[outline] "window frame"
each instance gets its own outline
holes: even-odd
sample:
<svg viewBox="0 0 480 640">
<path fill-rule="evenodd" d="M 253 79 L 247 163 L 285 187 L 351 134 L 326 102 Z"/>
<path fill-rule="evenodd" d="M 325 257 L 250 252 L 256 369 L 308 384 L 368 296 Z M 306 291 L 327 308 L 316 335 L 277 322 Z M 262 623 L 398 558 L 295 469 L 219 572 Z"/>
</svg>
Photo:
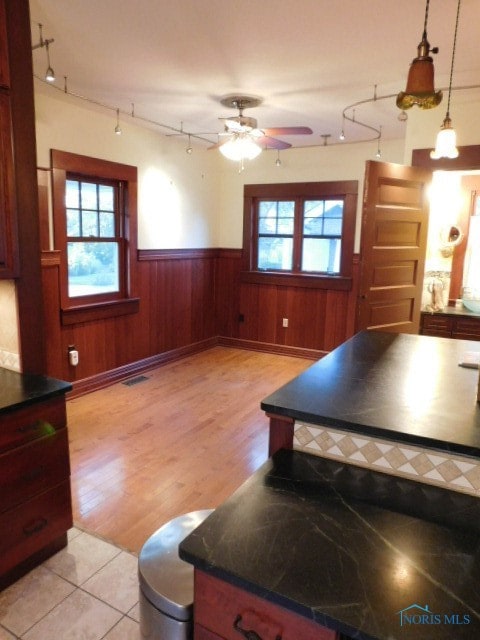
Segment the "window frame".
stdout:
<svg viewBox="0 0 480 640">
<path fill-rule="evenodd" d="M 257 184 L 244 186 L 244 224 L 243 247 L 243 268 L 241 276 L 243 282 L 311 287 L 348 290 L 352 287 L 354 239 L 358 191 L 358 181 L 330 181 L 328 182 Z M 301 245 L 303 241 L 303 203 L 308 200 L 343 200 L 344 204 L 341 243 L 340 273 L 335 275 L 325 273 L 301 271 Z M 288 271 L 284 270 L 261 270 L 257 269 L 258 249 L 258 203 L 266 200 L 295 200 L 295 205 L 293 269 Z"/>
<path fill-rule="evenodd" d="M 134 313 L 140 308 L 137 293 L 136 264 L 137 260 L 137 167 L 52 149 L 51 154 L 53 189 L 53 212 L 54 246 L 60 253 L 60 303 L 62 324 L 70 324 Z M 68 293 L 67 234 L 66 219 L 66 183 L 68 179 L 81 180 L 97 183 L 116 183 L 121 194 L 121 203 L 122 209 L 119 213 L 120 234 L 119 253 L 120 291 L 79 297 L 70 297 Z"/>
</svg>

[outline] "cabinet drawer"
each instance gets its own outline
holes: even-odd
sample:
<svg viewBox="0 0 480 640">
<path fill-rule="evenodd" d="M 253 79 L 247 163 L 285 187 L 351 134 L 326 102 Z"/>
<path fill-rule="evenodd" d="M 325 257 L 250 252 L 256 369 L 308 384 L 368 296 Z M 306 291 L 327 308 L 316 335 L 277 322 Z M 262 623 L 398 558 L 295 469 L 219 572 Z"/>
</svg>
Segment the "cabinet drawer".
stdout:
<svg viewBox="0 0 480 640">
<path fill-rule="evenodd" d="M 453 318 L 447 316 L 435 315 L 428 315 L 426 314 L 422 316 L 422 333 L 426 335 L 435 335 L 447 337 L 450 337 L 453 326 Z"/>
<path fill-rule="evenodd" d="M 242 636 L 241 632 L 235 628 L 235 624 L 244 630 L 253 631 L 264 640 L 274 640 L 278 635 L 284 640 L 335 640 L 337 636 L 336 632 L 315 623 L 310 620 L 267 601 L 237 587 L 199 571 L 195 569 L 194 594 L 194 621 L 202 638 L 215 638 L 215 635 L 209 636 L 205 631 L 209 631 L 227 640 L 239 640 Z"/>
<path fill-rule="evenodd" d="M 69 477 L 70 471 L 69 464 L 68 441 L 67 429 L 63 429 L 51 435 L 0 455 L 0 513 L 60 483 Z"/>
<path fill-rule="evenodd" d="M 70 482 L 66 481 L 61 484 L 41 494 L 19 506 L 0 515 L 0 574 L 4 574 L 66 532 L 72 525 Z"/>
<path fill-rule="evenodd" d="M 453 330 L 453 337 L 457 338 L 473 340 L 480 340 L 480 319 L 466 318 L 457 318 L 454 325 Z"/>
<path fill-rule="evenodd" d="M 0 453 L 27 443 L 33 440 L 52 434 L 66 425 L 66 416 L 65 399 L 63 395 L 45 401 L 36 403 L 30 406 L 24 407 L 10 413 L 0 414 Z"/>
</svg>

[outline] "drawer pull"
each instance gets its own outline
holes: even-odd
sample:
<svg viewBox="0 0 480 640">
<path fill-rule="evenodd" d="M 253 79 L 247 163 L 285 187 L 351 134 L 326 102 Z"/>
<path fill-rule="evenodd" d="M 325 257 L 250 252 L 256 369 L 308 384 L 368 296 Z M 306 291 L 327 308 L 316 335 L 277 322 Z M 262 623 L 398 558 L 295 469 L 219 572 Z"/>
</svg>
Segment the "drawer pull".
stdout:
<svg viewBox="0 0 480 640">
<path fill-rule="evenodd" d="M 55 429 L 50 423 L 43 420 L 37 420 L 36 422 L 16 428 L 17 433 L 25 434 L 31 432 L 39 431 L 43 435 L 55 433 Z"/>
<path fill-rule="evenodd" d="M 233 628 L 247 640 L 262 640 L 261 636 L 258 635 L 255 631 L 243 629 L 240 625 L 241 625 L 242 617 L 241 615 L 237 615 L 235 619 L 233 624 Z M 277 635 L 275 640 L 282 640 L 281 635 Z"/>
<path fill-rule="evenodd" d="M 40 518 L 31 524 L 23 527 L 23 531 L 26 536 L 30 536 L 41 531 L 48 524 L 48 520 L 44 518 Z"/>
<path fill-rule="evenodd" d="M 45 468 L 44 466 L 40 466 L 38 467 L 33 469 L 27 472 L 23 475 L 21 479 L 25 482 L 31 482 L 38 479 L 40 477 L 44 475 L 45 475 Z"/>
</svg>

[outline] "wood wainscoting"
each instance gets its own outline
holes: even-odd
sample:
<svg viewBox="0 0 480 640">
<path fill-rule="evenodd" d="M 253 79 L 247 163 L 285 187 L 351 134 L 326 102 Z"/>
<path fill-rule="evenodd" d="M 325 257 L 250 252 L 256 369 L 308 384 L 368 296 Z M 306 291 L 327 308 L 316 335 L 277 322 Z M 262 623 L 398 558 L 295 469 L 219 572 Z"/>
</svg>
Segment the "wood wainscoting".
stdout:
<svg viewBox="0 0 480 640">
<path fill-rule="evenodd" d="M 59 288 L 60 266 L 59 252 L 42 251 L 42 276 L 47 358 L 47 374 L 73 383 L 73 395 L 79 395 L 108 385 L 159 365 L 211 347 L 219 343 L 250 349 L 317 359 L 353 335 L 356 298 L 358 259 L 354 258 L 352 286 L 350 291 L 309 288 L 279 284 L 260 284 L 242 281 L 242 251 L 238 249 L 182 249 L 172 250 L 139 251 L 136 265 L 138 281 L 139 305 L 137 313 L 62 325 Z M 68 361 L 69 346 L 79 351 L 79 364 L 74 368 Z M 282 318 L 288 318 L 288 327 L 282 327 Z"/>
</svg>

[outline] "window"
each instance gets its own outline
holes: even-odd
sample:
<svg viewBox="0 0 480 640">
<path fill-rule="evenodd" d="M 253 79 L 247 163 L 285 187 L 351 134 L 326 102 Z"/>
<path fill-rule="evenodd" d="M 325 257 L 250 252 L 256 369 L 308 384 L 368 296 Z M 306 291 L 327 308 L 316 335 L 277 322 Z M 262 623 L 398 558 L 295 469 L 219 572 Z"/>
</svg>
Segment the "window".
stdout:
<svg viewBox="0 0 480 640">
<path fill-rule="evenodd" d="M 275 184 L 271 185 L 245 185 L 244 235 L 245 267 L 250 273 L 249 280 L 263 276 L 299 276 L 317 280 L 316 285 L 324 278 L 351 278 L 357 195 L 357 182 L 343 182 Z"/>
<path fill-rule="evenodd" d="M 65 324 L 138 311 L 138 300 L 134 294 L 135 289 L 136 235 L 136 168 L 119 164 L 53 150 L 52 154 L 53 176 L 55 248 L 61 253 L 61 295 L 62 319 Z"/>
</svg>

